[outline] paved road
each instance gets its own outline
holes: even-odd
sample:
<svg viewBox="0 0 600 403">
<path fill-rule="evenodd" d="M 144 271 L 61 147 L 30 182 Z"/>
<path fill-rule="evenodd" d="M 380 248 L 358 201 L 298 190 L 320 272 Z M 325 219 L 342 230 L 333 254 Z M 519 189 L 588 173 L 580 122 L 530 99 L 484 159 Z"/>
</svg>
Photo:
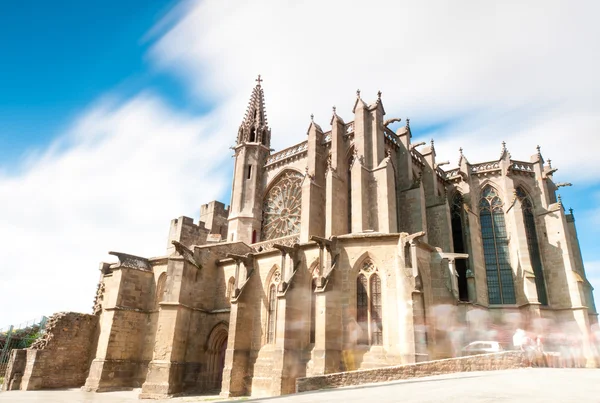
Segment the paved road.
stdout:
<svg viewBox="0 0 600 403">
<path fill-rule="evenodd" d="M 458 403 L 525 402 L 529 403 L 548 402 L 589 402 L 600 403 L 600 369 L 519 369 L 506 371 L 461 373 L 364 386 L 299 394 L 276 398 L 254 399 L 244 400 L 245 402 L 292 403 L 333 402 L 354 403 L 377 402 L 386 403 L 390 402 L 423 403 L 431 402 Z M 33 402 L 56 403 L 70 402 L 101 403 L 127 403 L 140 402 L 137 398 L 138 392 L 115 392 L 98 394 L 82 392 L 78 390 L 66 391 L 0 392 L 0 402 L 23 403 Z M 173 403 L 210 401 L 214 402 L 223 401 L 215 396 L 195 397 L 191 396 L 153 402 Z"/>
</svg>

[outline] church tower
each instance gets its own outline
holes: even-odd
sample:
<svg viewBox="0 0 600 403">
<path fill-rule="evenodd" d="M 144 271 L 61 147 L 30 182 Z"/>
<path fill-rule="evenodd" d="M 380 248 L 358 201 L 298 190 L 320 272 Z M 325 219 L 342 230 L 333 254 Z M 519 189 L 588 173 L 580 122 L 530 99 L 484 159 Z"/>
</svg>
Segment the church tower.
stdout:
<svg viewBox="0 0 600 403">
<path fill-rule="evenodd" d="M 230 208 L 228 231 L 228 241 L 241 241 L 249 244 L 257 242 L 261 231 L 262 209 L 262 198 L 264 189 L 263 168 L 270 153 L 271 132 L 267 124 L 263 89 L 261 85 L 262 81 L 259 74 L 257 84 L 253 89 L 247 111 L 243 121 L 238 131 L 237 141 L 235 147 L 235 161 Z"/>
</svg>

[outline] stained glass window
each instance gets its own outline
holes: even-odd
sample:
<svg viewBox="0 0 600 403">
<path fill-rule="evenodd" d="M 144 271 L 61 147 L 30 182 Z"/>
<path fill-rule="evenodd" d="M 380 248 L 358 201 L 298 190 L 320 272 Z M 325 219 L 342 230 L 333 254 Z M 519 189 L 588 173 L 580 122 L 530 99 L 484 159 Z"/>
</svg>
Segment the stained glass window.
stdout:
<svg viewBox="0 0 600 403">
<path fill-rule="evenodd" d="M 367 279 L 362 273 L 357 279 L 357 321 L 361 329 L 358 341 L 359 344 L 368 344 L 368 305 Z"/>
<path fill-rule="evenodd" d="M 534 273 L 536 286 L 538 297 L 538 301 L 543 305 L 547 305 L 548 303 L 543 270 L 537 236 L 533 206 L 530 198 L 522 187 L 518 187 L 515 192 L 521 203 L 529 253 L 530 255 L 530 259 Z"/>
<path fill-rule="evenodd" d="M 368 259 L 363 262 L 357 281 L 357 320 L 361 331 L 358 340 L 358 344 L 373 345 L 383 345 L 383 336 L 382 289 L 381 280 L 378 274 L 378 270 L 372 260 Z"/>
<path fill-rule="evenodd" d="M 276 295 L 276 288 L 275 284 L 272 284 L 269 289 L 268 312 L 268 318 L 267 324 L 268 322 L 267 335 L 267 343 L 274 343 L 275 339 L 276 315 L 277 298 Z"/>
<path fill-rule="evenodd" d="M 463 196 L 457 191 L 453 196 L 450 210 L 451 212 L 451 222 L 453 239 L 454 253 L 467 253 L 465 230 L 464 203 Z M 459 299 L 462 301 L 468 301 L 468 290 L 466 273 L 467 271 L 468 259 L 457 259 L 455 262 L 456 268 L 458 275 L 458 285 Z"/>
<path fill-rule="evenodd" d="M 383 343 L 382 309 L 381 292 L 381 281 L 378 275 L 375 274 L 370 277 L 370 289 L 371 311 L 371 345 L 382 345 Z"/>
<path fill-rule="evenodd" d="M 301 174 L 294 171 L 286 171 L 269 190 L 264 200 L 263 209 L 262 235 L 261 240 L 263 241 L 282 237 L 299 233 L 301 221 L 301 185 L 303 177 Z"/>
<path fill-rule="evenodd" d="M 479 204 L 481 229 L 488 289 L 489 304 L 515 304 L 516 302 L 513 275 L 509 259 L 508 240 L 505 223 L 504 213 L 502 208 L 503 204 L 501 199 L 494 188 L 488 185 L 483 189 L 481 198 Z"/>
</svg>

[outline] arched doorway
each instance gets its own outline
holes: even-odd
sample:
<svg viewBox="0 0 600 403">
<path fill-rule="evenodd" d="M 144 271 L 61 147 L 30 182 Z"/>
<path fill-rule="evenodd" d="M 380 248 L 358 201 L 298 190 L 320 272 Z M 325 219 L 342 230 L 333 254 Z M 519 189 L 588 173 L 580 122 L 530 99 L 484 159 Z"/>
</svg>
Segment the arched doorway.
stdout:
<svg viewBox="0 0 600 403">
<path fill-rule="evenodd" d="M 225 356 L 227 347 L 228 333 L 228 325 L 222 322 L 214 327 L 209 336 L 207 346 L 207 385 L 207 390 L 211 390 L 220 391 L 223 377 L 223 372 L 225 365 Z"/>
</svg>

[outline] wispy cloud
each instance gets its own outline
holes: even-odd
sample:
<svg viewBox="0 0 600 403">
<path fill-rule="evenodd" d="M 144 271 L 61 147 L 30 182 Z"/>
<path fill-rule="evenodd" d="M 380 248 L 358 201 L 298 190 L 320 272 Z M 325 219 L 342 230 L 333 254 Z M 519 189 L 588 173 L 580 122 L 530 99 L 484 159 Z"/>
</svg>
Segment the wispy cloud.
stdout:
<svg viewBox="0 0 600 403">
<path fill-rule="evenodd" d="M 162 68 L 178 71 L 199 96 L 209 95 L 225 104 L 231 115 L 227 128 L 234 131 L 253 78 L 258 72 L 264 75 L 269 115 L 273 128 L 273 141 L 276 149 L 301 140 L 311 112 L 319 122 L 327 122 L 333 104 L 344 118 L 350 119 L 355 88 L 361 88 L 365 100 L 374 100 L 378 89 L 382 89 L 388 116 L 409 116 L 414 129 L 437 122 L 452 122 L 436 134 L 438 154 L 443 159 L 455 159 L 460 145 L 473 161 L 497 158 L 502 140 L 506 140 L 515 159 L 528 159 L 539 143 L 546 158 L 552 158 L 560 171 L 578 181 L 597 181 L 598 170 L 594 161 L 595 150 L 586 144 L 597 144 L 596 136 L 600 129 L 600 82 L 595 77 L 600 65 L 600 48 L 591 38 L 600 36 L 600 29 L 594 18 L 600 11 L 598 2 L 579 2 L 577 8 L 560 1 L 517 3 L 448 2 L 376 1 L 348 5 L 341 1 L 276 2 L 264 0 L 241 5 L 214 1 L 188 4 L 189 9 L 185 17 L 159 41 L 151 55 Z"/>
<path fill-rule="evenodd" d="M 4 268 L 0 285 L 0 301 L 4 307 L 12 305 L 14 309 L 3 309 L 0 326 L 60 310 L 75 310 L 88 311 L 93 303 L 94 289 L 99 273 L 96 269 L 109 250 L 118 250 L 149 257 L 163 254 L 166 249 L 169 219 L 185 214 L 197 217 L 200 203 L 216 198 L 230 185 L 218 167 L 224 155 L 205 151 L 225 148 L 226 137 L 222 136 L 209 121 L 179 114 L 165 105 L 156 96 L 144 93 L 122 104 L 101 103 L 93 107 L 74 123 L 71 129 L 47 150 L 28 162 L 22 174 L 16 177 L 0 177 L 0 194 L 9 195 L 0 199 L 0 243 L 6 246 L 1 253 Z"/>
<path fill-rule="evenodd" d="M 397 2 L 371 1 L 350 5 L 341 1 L 255 1 L 250 3 L 211 1 L 186 2 L 141 40 L 156 40 L 148 57 L 153 66 L 178 76 L 193 95 L 215 108 L 200 118 L 181 113 L 166 105 L 157 94 L 144 93 L 125 101 L 100 101 L 83 114 L 48 150 L 37 150 L 21 167 L 18 174 L 0 174 L 0 194 L 11 196 L 0 198 L 0 225 L 1 259 L 5 268 L 0 286 L 0 305 L 19 305 L 0 317 L 2 324 L 38 316 L 41 310 L 86 310 L 91 306 L 98 273 L 94 268 L 110 249 L 148 256 L 163 254 L 170 219 L 182 214 L 196 216 L 200 204 L 225 195 L 231 181 L 224 166 L 230 161 L 227 146 L 233 143 L 256 74 L 263 74 L 274 149 L 279 149 L 304 139 L 310 113 L 326 128 L 333 105 L 349 121 L 357 87 L 365 100 L 372 101 L 381 89 L 388 117 L 409 117 L 415 130 L 436 127 L 426 135 L 435 137 L 439 158 L 455 161 L 461 145 L 472 162 L 498 158 L 501 140 L 506 140 L 514 159 L 528 159 L 538 145 L 560 170 L 561 180 L 598 183 L 598 169 L 595 163 L 600 104 L 600 50 L 594 38 L 600 37 L 600 3 L 545 1 L 521 3 L 463 1 Z"/>
</svg>

